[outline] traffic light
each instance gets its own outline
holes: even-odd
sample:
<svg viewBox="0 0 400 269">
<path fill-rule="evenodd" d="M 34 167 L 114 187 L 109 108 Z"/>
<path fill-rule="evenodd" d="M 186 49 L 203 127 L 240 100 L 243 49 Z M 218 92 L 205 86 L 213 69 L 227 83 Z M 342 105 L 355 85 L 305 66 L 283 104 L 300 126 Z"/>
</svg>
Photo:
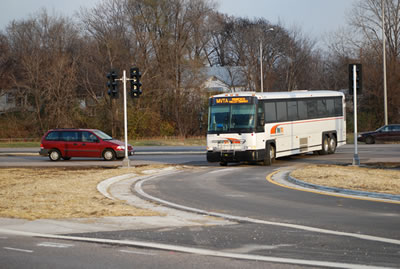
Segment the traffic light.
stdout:
<svg viewBox="0 0 400 269">
<path fill-rule="evenodd" d="M 353 66 L 355 65 L 356 67 L 356 83 L 357 95 L 362 93 L 362 66 L 361 64 L 349 64 L 349 94 L 352 95 L 354 94 L 354 73 Z"/>
<path fill-rule="evenodd" d="M 130 77 L 131 91 L 130 91 L 132 98 L 139 98 L 142 93 L 141 87 L 142 85 L 140 81 L 141 75 L 140 71 L 139 73 L 139 69 L 140 68 L 134 67 L 130 69 Z"/>
<path fill-rule="evenodd" d="M 119 98 L 118 84 L 116 80 L 117 76 L 117 74 L 115 70 L 112 70 L 111 72 L 107 74 L 108 82 L 107 81 L 108 91 L 108 95 L 112 98 Z"/>
</svg>

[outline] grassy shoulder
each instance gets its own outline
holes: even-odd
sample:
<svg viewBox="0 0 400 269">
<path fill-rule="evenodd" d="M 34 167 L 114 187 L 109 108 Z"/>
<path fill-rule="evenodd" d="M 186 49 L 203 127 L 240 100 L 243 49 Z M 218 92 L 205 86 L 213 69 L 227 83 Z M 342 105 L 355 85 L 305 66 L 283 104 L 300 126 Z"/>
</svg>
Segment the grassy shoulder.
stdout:
<svg viewBox="0 0 400 269">
<path fill-rule="evenodd" d="M 372 192 L 392 194 L 400 195 L 400 170 L 394 169 L 383 169 L 363 167 L 351 166 L 321 165 L 312 165 L 293 171 L 291 175 L 296 178 L 309 183 L 325 186 Z"/>
<path fill-rule="evenodd" d="M 143 170 L 162 168 L 162 165 L 133 168 L 119 169 L 85 169 L 41 168 L 4 168 L 0 169 L 0 217 L 9 218 L 18 218 L 31 220 L 42 219 L 84 218 L 95 217 L 118 216 L 149 216 L 158 215 L 158 213 L 134 207 L 122 201 L 112 200 L 105 197 L 97 191 L 97 184 L 104 180 L 116 176 L 129 173 L 141 174 Z"/>
<path fill-rule="evenodd" d="M 164 137 L 162 138 L 149 138 L 147 139 L 141 138 L 133 140 L 129 140 L 129 143 L 134 146 L 206 146 L 206 137 L 191 137 L 187 138 L 171 137 Z M 40 141 L 4 141 L 0 143 L 0 148 L 23 148 L 36 147 L 40 147 Z"/>
</svg>

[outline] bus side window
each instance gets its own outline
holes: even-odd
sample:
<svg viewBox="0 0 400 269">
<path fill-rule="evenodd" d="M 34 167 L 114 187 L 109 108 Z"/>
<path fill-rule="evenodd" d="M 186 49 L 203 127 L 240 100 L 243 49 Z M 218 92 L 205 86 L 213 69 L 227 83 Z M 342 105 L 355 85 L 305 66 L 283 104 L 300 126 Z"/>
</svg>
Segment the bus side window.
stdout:
<svg viewBox="0 0 400 269">
<path fill-rule="evenodd" d="M 317 107 L 317 100 L 310 99 L 312 100 L 307 100 L 307 111 L 308 117 L 309 119 L 318 118 Z"/>
<path fill-rule="evenodd" d="M 322 99 L 319 99 L 317 102 L 317 106 L 318 116 L 321 117 L 326 117 L 328 116 L 327 111 L 327 105 L 326 100 Z"/>
<path fill-rule="evenodd" d="M 288 120 L 293 121 L 298 120 L 298 114 L 297 101 L 289 101 L 287 102 L 288 110 Z"/>
<path fill-rule="evenodd" d="M 298 103 L 298 112 L 299 120 L 304 120 L 308 118 L 307 111 L 307 105 L 306 101 L 302 100 L 299 100 Z"/>
<path fill-rule="evenodd" d="M 335 115 L 334 100 L 335 99 L 328 99 L 326 100 L 327 108 L 327 112 L 329 117 L 334 117 Z"/>
<path fill-rule="evenodd" d="M 268 123 L 275 122 L 277 121 L 276 110 L 276 104 L 273 100 L 272 102 L 265 102 L 264 107 L 264 111 L 265 122 Z"/>
<path fill-rule="evenodd" d="M 341 96 L 340 98 L 335 98 L 334 101 L 335 112 L 335 116 L 343 116 L 342 100 Z"/>
<path fill-rule="evenodd" d="M 286 121 L 288 120 L 287 109 L 287 102 L 285 101 L 278 101 L 276 102 L 277 110 L 277 120 L 280 121 Z"/>
</svg>

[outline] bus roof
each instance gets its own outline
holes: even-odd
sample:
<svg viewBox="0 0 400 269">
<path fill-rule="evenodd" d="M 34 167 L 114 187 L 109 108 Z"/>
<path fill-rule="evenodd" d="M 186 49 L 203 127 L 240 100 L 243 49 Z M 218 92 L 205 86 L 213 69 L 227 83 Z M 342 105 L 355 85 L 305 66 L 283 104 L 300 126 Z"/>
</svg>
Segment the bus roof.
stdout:
<svg viewBox="0 0 400 269">
<path fill-rule="evenodd" d="M 242 97 L 249 96 L 253 96 L 258 98 L 256 99 L 279 99 L 296 98 L 319 97 L 332 97 L 339 96 L 343 97 L 344 95 L 343 93 L 338 91 L 320 90 L 316 90 L 314 91 L 300 91 L 278 92 L 243 92 L 227 93 L 215 95 L 209 98 L 220 97 L 233 97 L 242 96 Z"/>
</svg>

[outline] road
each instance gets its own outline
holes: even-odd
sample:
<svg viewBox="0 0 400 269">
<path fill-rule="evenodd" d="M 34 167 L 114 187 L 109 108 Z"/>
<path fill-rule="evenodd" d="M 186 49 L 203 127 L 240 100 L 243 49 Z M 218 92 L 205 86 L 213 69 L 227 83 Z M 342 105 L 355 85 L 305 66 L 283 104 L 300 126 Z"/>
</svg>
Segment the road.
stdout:
<svg viewBox="0 0 400 269">
<path fill-rule="evenodd" d="M 113 267 L 124 268 L 269 268 L 298 268 L 284 260 L 297 259 L 309 262 L 298 267 L 309 268 L 315 261 L 332 263 L 334 267 L 341 267 L 336 263 L 341 262 L 344 268 L 357 268 L 353 265 L 366 265 L 377 268 L 386 267 L 400 268 L 400 235 L 400 205 L 359 200 L 328 196 L 283 188 L 268 182 L 265 177 L 275 170 L 288 166 L 312 163 L 351 163 L 353 154 L 351 145 L 339 148 L 337 154 L 324 156 L 306 155 L 280 159 L 271 168 L 255 165 L 231 165 L 222 168 L 217 164 L 206 164 L 203 154 L 182 153 L 174 155 L 147 153 L 131 157 L 131 162 L 158 162 L 192 164 L 193 168 L 162 177 L 154 177 L 142 184 L 143 191 L 149 195 L 169 202 L 215 213 L 237 217 L 236 224 L 223 226 L 209 226 L 118 231 L 84 234 L 78 235 L 89 238 L 96 238 L 126 240 L 136 240 L 204 249 L 247 255 L 280 258 L 282 263 L 276 263 L 236 260 L 164 251 L 70 241 L 54 241 L 58 244 L 73 244 L 73 247 L 60 248 L 43 246 L 43 239 L 35 238 L 26 239 L 13 236 L 0 236 L 0 267 L 9 268 L 25 268 L 27 263 L 34 264 L 41 268 L 64 267 L 99 268 Z M 359 147 L 361 163 L 399 160 L 400 145 L 374 145 Z M 15 156 L 13 162 L 28 163 L 33 166 L 44 163 L 54 164 L 39 156 Z M 56 163 L 66 163 L 70 165 L 102 165 L 104 161 L 83 159 Z M 0 163 L 8 157 L 1 156 Z"/>
</svg>

